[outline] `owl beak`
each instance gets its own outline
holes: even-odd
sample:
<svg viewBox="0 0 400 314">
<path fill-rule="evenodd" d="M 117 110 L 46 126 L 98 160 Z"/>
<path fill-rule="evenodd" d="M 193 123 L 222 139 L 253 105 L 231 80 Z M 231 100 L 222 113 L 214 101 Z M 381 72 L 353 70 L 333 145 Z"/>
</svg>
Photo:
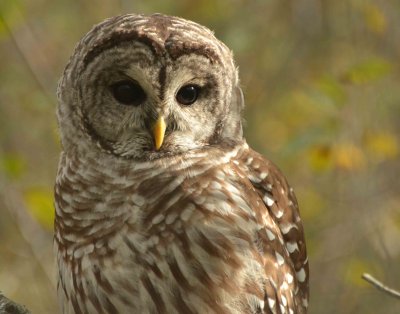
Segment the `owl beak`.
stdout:
<svg viewBox="0 0 400 314">
<path fill-rule="evenodd" d="M 166 124 L 164 118 L 161 116 L 159 116 L 153 128 L 153 134 L 155 142 L 155 146 L 156 150 L 159 150 L 163 143 L 166 128 Z"/>
</svg>

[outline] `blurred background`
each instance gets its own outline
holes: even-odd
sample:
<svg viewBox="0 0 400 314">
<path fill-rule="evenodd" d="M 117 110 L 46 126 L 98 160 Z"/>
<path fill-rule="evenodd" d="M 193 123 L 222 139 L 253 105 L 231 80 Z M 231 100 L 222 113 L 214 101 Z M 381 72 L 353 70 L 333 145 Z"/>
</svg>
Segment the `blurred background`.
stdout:
<svg viewBox="0 0 400 314">
<path fill-rule="evenodd" d="M 280 166 L 297 193 L 306 232 L 311 272 L 311 290 L 310 313 L 400 313 L 400 301 L 379 292 L 361 279 L 362 272 L 368 272 L 394 288 L 400 289 L 400 73 L 400 2 L 396 0 L 219 0 L 180 1 L 164 0 L 141 1 L 45 0 L 2 0 L 0 4 L 0 290 L 9 297 L 29 307 L 33 313 L 58 313 L 56 302 L 54 261 L 52 249 L 53 203 L 52 192 L 60 148 L 55 118 L 56 84 L 77 41 L 95 24 L 107 17 L 127 12 L 144 13 L 159 12 L 184 17 L 208 26 L 234 51 L 246 100 L 246 135 L 249 143 Z"/>
</svg>

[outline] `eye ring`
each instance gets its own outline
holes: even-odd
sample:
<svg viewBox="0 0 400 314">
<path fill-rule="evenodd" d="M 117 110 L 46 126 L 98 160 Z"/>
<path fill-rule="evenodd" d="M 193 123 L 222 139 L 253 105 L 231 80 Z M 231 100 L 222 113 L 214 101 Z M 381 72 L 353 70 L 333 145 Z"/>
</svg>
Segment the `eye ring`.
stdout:
<svg viewBox="0 0 400 314">
<path fill-rule="evenodd" d="M 192 84 L 188 84 L 181 87 L 178 91 L 176 95 L 176 100 L 181 104 L 187 106 L 192 105 L 198 99 L 200 92 L 200 86 Z"/>
<path fill-rule="evenodd" d="M 116 84 L 111 85 L 111 91 L 114 98 L 121 104 L 129 106 L 137 106 L 141 104 L 145 101 L 147 97 L 145 92 L 141 86 L 137 82 L 130 80 L 124 80 L 114 83 Z"/>
</svg>

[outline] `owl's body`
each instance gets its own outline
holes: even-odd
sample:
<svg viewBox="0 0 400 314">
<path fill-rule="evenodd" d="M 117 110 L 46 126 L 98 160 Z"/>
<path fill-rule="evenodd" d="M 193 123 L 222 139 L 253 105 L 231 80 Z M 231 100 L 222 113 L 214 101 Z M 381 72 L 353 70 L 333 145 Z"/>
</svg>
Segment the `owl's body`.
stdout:
<svg viewBox="0 0 400 314">
<path fill-rule="evenodd" d="M 58 293 L 63 313 L 306 313 L 308 298 L 308 266 L 303 231 L 294 194 L 277 168 L 248 147 L 242 136 L 241 113 L 243 102 L 233 61 L 229 50 L 205 28 L 182 19 L 159 15 L 147 16 L 127 15 L 108 20 L 93 29 L 78 45 L 59 86 L 60 104 L 58 114 L 64 150 L 62 154 L 55 189 L 56 207 L 55 240 L 59 270 Z"/>
</svg>

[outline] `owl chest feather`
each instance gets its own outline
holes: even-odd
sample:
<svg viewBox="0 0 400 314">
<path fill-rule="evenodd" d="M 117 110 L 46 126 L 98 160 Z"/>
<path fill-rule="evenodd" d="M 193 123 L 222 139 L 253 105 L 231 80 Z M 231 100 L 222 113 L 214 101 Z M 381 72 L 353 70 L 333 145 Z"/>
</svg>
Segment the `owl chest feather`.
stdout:
<svg viewBox="0 0 400 314">
<path fill-rule="evenodd" d="M 264 307 L 265 281 L 264 275 L 265 261 L 262 255 L 273 248 L 259 243 L 262 215 L 253 209 L 261 206 L 262 202 L 243 170 L 231 159 L 237 152 L 220 154 L 208 162 L 201 153 L 188 159 L 178 159 L 168 162 L 168 167 L 161 161 L 155 163 L 123 164 L 113 168 L 103 168 L 94 159 L 87 162 L 65 158 L 56 183 L 56 230 L 55 243 L 57 248 L 60 277 L 58 290 L 64 313 L 95 313 L 106 308 L 108 313 L 123 313 L 131 311 L 141 313 L 244 313 L 253 313 Z M 283 242 L 277 227 L 273 236 Z"/>
</svg>

